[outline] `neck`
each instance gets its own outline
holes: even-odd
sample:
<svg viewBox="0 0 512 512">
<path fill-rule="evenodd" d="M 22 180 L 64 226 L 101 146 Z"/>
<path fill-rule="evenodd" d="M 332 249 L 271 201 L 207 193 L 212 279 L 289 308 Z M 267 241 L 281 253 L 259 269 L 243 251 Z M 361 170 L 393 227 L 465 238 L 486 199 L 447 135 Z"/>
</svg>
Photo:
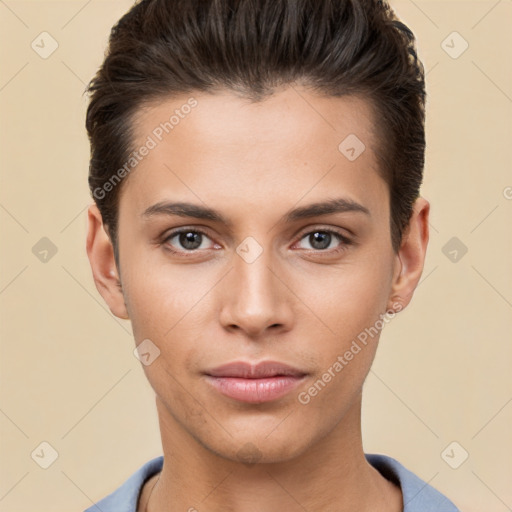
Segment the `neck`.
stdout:
<svg viewBox="0 0 512 512">
<path fill-rule="evenodd" d="M 382 477 L 379 472 L 366 462 L 362 446 L 360 422 L 360 400 L 335 428 L 321 440 L 293 459 L 269 463 L 244 463 L 226 458 L 212 451 L 196 440 L 177 423 L 157 397 L 157 403 L 164 456 L 164 465 L 152 493 L 147 512 L 175 512 L 179 511 L 200 512 L 250 512 L 281 509 L 293 512 L 321 512 L 329 511 L 344 512 L 380 510 L 384 512 L 402 512 L 402 497 L 400 489 Z"/>
</svg>

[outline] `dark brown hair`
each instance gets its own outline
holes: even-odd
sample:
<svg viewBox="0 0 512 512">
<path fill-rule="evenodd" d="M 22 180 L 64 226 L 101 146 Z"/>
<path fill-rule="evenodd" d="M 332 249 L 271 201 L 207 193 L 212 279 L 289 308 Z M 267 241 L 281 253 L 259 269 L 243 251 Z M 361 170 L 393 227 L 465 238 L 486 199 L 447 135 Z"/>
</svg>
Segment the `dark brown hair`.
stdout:
<svg viewBox="0 0 512 512">
<path fill-rule="evenodd" d="M 374 0 L 142 0 L 134 5 L 112 29 L 104 62 L 87 87 L 90 96 L 86 124 L 91 146 L 89 185 L 111 239 L 118 264 L 117 220 L 119 199 L 125 173 L 119 173 L 133 149 L 133 118 L 145 103 L 182 94 L 228 90 L 254 101 L 262 101 L 279 87 L 297 83 L 309 87 L 318 94 L 335 97 L 352 94 L 363 96 L 373 107 L 378 143 L 379 172 L 390 189 L 390 230 L 393 249 L 398 250 L 422 181 L 425 149 L 425 88 L 423 67 L 416 54 L 414 34 L 396 16 L 386 2 Z"/>
</svg>

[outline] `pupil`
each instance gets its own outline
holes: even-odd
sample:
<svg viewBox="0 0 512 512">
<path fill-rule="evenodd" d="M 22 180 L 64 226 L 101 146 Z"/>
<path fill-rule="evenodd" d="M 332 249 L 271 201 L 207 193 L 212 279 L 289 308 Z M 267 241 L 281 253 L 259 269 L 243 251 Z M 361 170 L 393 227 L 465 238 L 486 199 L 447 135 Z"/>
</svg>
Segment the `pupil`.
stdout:
<svg viewBox="0 0 512 512">
<path fill-rule="evenodd" d="M 327 248 L 330 244 L 331 239 L 331 235 L 328 233 L 315 232 L 317 233 L 315 233 L 311 235 L 312 239 L 312 243 L 311 245 L 316 249 L 323 249 Z M 320 244 L 316 243 L 320 241 Z"/>
<path fill-rule="evenodd" d="M 201 245 L 200 243 L 200 239 L 201 235 L 198 233 L 187 232 L 189 233 L 182 233 L 180 237 L 180 242 L 184 248 L 191 249 L 191 250 L 196 249 Z"/>
</svg>

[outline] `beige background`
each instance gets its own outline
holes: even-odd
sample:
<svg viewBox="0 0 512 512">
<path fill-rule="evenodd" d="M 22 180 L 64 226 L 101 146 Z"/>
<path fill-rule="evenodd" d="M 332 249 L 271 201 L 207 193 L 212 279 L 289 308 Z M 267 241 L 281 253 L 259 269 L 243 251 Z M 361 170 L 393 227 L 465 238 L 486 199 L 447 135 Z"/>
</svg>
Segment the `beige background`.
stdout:
<svg viewBox="0 0 512 512">
<path fill-rule="evenodd" d="M 84 126 L 84 86 L 100 64 L 111 25 L 130 7 L 131 1 L 26 1 L 0 0 L 0 127 L 1 155 L 0 224 L 2 243 L 0 277 L 1 353 L 0 435 L 0 511 L 81 511 L 116 488 L 144 462 L 160 453 L 160 441 L 152 392 L 134 355 L 130 325 L 112 316 L 95 289 L 85 251 L 86 208 L 90 202 L 87 185 L 89 149 Z M 424 276 L 413 301 L 384 331 L 375 364 L 366 384 L 363 423 L 366 452 L 388 453 L 443 492 L 465 512 L 504 512 L 512 509 L 512 339 L 512 173 L 511 168 L 512 120 L 512 1 L 399 1 L 391 2 L 399 15 L 417 34 L 419 51 L 428 72 L 427 166 L 423 194 L 431 203 L 431 238 Z M 456 30 L 470 46 L 458 59 L 448 56 L 441 43 Z M 58 49 L 45 60 L 30 45 L 45 30 L 58 42 Z M 58 252 L 45 263 L 31 250 L 44 236 L 51 240 Z M 455 236 L 468 251 L 454 263 L 446 245 Z M 36 464 L 49 456 L 50 449 L 38 447 L 44 440 L 58 452 L 58 459 L 46 470 Z M 461 50 L 463 41 L 451 35 L 447 40 L 451 53 Z M 462 458 L 465 449 L 470 457 L 457 469 L 450 468 Z M 443 458 L 442 453 L 453 440 L 459 444 Z"/>
</svg>

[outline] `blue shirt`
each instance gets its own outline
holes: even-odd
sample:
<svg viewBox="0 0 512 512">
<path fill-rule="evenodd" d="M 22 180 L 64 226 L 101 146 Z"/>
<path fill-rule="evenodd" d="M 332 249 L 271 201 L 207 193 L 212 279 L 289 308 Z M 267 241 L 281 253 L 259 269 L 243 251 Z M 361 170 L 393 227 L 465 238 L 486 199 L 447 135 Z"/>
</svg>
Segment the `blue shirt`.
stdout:
<svg viewBox="0 0 512 512">
<path fill-rule="evenodd" d="M 366 454 L 367 461 L 385 477 L 400 486 L 403 494 L 403 512 L 460 512 L 454 504 L 443 495 L 392 458 L 384 455 Z M 163 455 L 149 461 L 140 468 L 115 491 L 83 512 L 137 512 L 137 506 L 139 495 L 146 480 L 161 470 L 163 466 Z"/>
</svg>

